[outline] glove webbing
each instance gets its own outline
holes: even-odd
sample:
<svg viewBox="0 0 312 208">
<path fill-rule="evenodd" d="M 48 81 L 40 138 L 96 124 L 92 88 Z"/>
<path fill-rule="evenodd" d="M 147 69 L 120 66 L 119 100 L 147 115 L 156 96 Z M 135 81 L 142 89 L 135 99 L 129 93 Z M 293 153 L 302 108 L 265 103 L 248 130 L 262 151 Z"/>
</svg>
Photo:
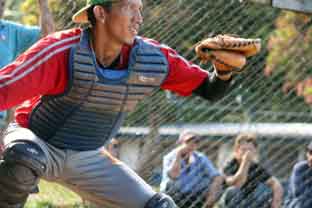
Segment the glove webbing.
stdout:
<svg viewBox="0 0 312 208">
<path fill-rule="evenodd" d="M 227 43 L 223 37 L 222 36 L 216 37 L 221 41 L 216 41 L 216 44 L 220 46 L 221 48 L 222 46 L 222 50 L 227 50 L 228 47 L 228 50 L 232 50 L 230 48 L 234 49 L 237 48 L 241 48 L 243 46 L 253 45 L 253 44 L 261 42 L 258 40 L 244 40 L 236 42 L 237 43 L 229 42 Z M 236 36 L 229 35 L 227 36 L 234 37 Z"/>
</svg>

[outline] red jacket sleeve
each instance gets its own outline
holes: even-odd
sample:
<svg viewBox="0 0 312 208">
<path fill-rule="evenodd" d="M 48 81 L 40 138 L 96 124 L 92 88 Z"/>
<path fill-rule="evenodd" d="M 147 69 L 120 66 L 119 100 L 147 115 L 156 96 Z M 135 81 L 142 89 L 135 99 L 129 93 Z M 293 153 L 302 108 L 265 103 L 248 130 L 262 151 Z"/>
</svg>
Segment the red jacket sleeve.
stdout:
<svg viewBox="0 0 312 208">
<path fill-rule="evenodd" d="M 63 92 L 67 83 L 67 78 L 68 74 L 67 70 L 69 50 L 79 39 L 80 35 L 75 35 L 74 32 L 68 33 L 61 34 L 57 33 L 40 40 L 36 44 L 21 55 L 12 63 L 0 70 L 0 111 L 10 108 L 36 96 L 55 94 Z"/>
<path fill-rule="evenodd" d="M 193 90 L 197 88 L 204 80 L 204 79 L 208 77 L 208 72 L 203 70 L 199 66 L 192 63 L 186 60 L 175 51 L 167 46 L 158 44 L 156 41 L 149 39 L 145 39 L 150 43 L 160 48 L 161 50 L 167 58 L 169 66 L 169 72 L 167 78 L 162 85 L 161 88 L 165 90 L 169 90 L 177 93 L 182 96 L 188 96 L 192 94 Z"/>
</svg>

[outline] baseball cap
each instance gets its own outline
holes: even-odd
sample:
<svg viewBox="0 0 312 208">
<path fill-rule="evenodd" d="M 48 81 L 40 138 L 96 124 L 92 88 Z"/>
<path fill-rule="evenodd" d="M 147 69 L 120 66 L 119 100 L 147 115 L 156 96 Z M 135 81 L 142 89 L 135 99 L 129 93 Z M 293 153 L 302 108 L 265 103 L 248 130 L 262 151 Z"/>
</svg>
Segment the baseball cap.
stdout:
<svg viewBox="0 0 312 208">
<path fill-rule="evenodd" d="M 78 23 L 88 23 L 88 18 L 87 11 L 91 6 L 96 5 L 108 3 L 111 3 L 121 1 L 119 0 L 87 0 L 86 6 L 81 9 L 75 14 L 74 14 L 72 18 L 73 22 Z"/>
<path fill-rule="evenodd" d="M 196 133 L 189 131 L 185 131 L 181 133 L 178 139 L 177 144 L 181 144 L 189 141 L 194 139 L 198 139 L 200 138 L 199 135 L 196 134 Z"/>
</svg>

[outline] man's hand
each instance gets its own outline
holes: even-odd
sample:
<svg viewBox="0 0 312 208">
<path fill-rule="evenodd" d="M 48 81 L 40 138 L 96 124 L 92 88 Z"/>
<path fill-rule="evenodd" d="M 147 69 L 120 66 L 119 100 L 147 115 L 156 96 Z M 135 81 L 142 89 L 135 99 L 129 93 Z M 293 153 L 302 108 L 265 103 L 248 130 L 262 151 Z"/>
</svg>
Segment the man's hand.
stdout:
<svg viewBox="0 0 312 208">
<path fill-rule="evenodd" d="M 189 153 L 189 151 L 186 145 L 182 144 L 184 145 L 179 146 L 177 149 L 177 157 L 183 158 L 183 157 Z"/>
<path fill-rule="evenodd" d="M 53 19 L 53 15 L 51 13 L 49 9 L 48 2 L 47 0 L 38 0 L 38 2 L 40 10 L 40 21 L 41 33 L 42 37 L 43 37 L 55 31 L 55 27 Z"/>
<path fill-rule="evenodd" d="M 180 174 L 181 168 L 181 160 L 185 158 L 186 156 L 190 154 L 190 150 L 188 148 L 185 144 L 183 144 L 178 147 L 177 146 L 176 153 L 176 157 L 170 170 L 169 171 L 169 175 L 172 179 L 176 179 Z"/>
<path fill-rule="evenodd" d="M 193 150 L 188 147 L 188 146 L 183 144 L 182 146 L 178 147 L 177 158 L 179 160 L 183 159 L 184 160 L 185 160 L 188 165 L 190 162 L 190 158 L 193 151 Z"/>
</svg>

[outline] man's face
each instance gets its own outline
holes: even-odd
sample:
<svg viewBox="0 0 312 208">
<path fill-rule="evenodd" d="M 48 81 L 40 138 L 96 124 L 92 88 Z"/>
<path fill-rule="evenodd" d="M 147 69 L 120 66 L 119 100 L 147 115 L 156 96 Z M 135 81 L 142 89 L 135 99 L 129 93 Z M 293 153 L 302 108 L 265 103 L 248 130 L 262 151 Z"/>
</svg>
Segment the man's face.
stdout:
<svg viewBox="0 0 312 208">
<path fill-rule="evenodd" d="M 143 22 L 142 13 L 143 6 L 141 0 L 122 0 L 119 2 L 113 4 L 112 9 L 110 13 L 108 13 L 106 24 L 107 29 L 111 36 L 112 41 L 116 41 L 122 44 L 126 44 L 131 45 L 139 31 L 140 26 Z"/>
<path fill-rule="evenodd" d="M 312 150 L 307 150 L 307 151 L 306 155 L 309 167 L 312 167 Z"/>
<path fill-rule="evenodd" d="M 192 152 L 197 150 L 199 146 L 200 138 L 197 136 L 193 136 L 191 139 L 185 142 L 184 143 L 185 146 L 187 151 L 188 151 L 189 154 L 193 153 Z"/>
<path fill-rule="evenodd" d="M 6 0 L 0 0 L 0 18 L 4 17 L 3 16 L 4 10 L 5 8 L 5 4 Z"/>
</svg>

